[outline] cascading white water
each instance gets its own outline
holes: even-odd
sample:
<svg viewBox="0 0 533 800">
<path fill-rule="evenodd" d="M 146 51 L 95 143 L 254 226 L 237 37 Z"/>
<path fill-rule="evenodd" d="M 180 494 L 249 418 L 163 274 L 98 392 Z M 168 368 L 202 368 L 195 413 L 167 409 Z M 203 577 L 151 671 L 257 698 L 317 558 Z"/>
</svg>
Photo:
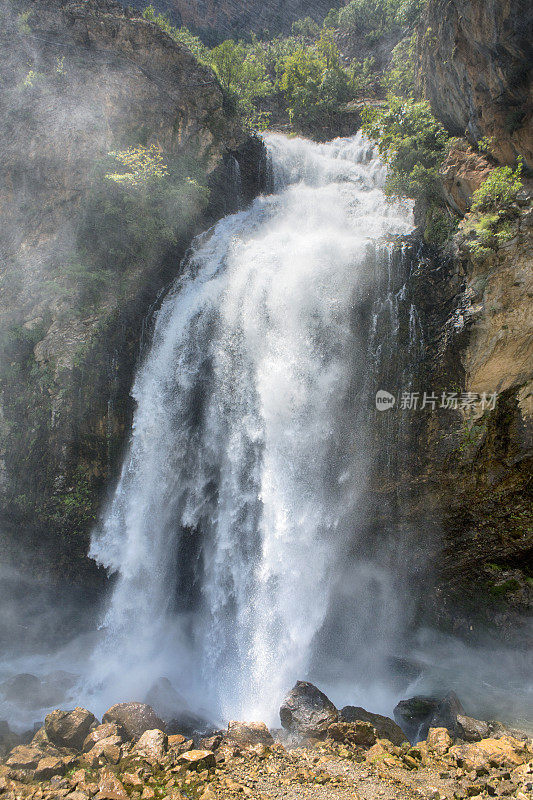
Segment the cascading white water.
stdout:
<svg viewBox="0 0 533 800">
<path fill-rule="evenodd" d="M 387 201 L 381 189 L 385 170 L 362 135 L 321 145 L 275 134 L 265 137 L 274 172 L 274 194 L 256 199 L 250 209 L 226 218 L 198 239 L 180 277 L 158 313 L 152 346 L 138 373 L 133 392 L 137 406 L 131 442 L 119 483 L 101 529 L 94 534 L 90 555 L 118 575 L 91 670 L 106 702 L 139 697 L 159 675 L 171 676 L 179 687 L 227 717 L 273 720 L 282 695 L 317 660 L 317 644 L 333 601 L 346 620 L 347 652 L 362 644 L 379 659 L 398 630 L 398 603 L 387 561 L 359 538 L 362 511 L 359 501 L 370 464 L 369 437 L 374 412 L 367 399 L 375 334 L 369 313 L 384 286 L 390 285 L 391 237 L 413 229 L 410 205 Z M 394 334 L 394 308 L 388 324 Z M 339 653 L 328 653 L 333 665 Z M 340 594 L 338 576 L 344 575 Z"/>
</svg>

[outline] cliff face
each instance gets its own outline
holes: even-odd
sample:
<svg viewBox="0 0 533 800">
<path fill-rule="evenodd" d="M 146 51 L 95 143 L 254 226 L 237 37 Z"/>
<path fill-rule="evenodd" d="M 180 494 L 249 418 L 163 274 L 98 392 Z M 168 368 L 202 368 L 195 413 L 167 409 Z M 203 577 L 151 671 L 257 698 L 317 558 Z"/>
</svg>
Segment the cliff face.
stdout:
<svg viewBox="0 0 533 800">
<path fill-rule="evenodd" d="M 413 465 L 403 476 L 405 486 L 397 486 L 408 519 L 440 544 L 428 610 L 444 626 L 468 636 L 494 631 L 524 645 L 527 615 L 533 607 L 531 564 L 533 529 L 530 477 L 533 440 L 533 324 L 531 276 L 533 272 L 533 222 L 529 180 L 509 215 L 510 237 L 482 256 L 473 254 L 464 233 L 459 232 L 445 258 L 442 253 L 428 253 L 413 281 L 414 300 L 421 310 L 426 333 L 426 353 L 420 380 L 439 391 L 496 395 L 495 409 L 470 408 L 442 410 L 420 421 Z M 430 101 L 434 112 L 453 136 L 466 134 L 471 143 L 490 137 L 489 156 L 474 150 L 465 138 L 454 141 L 441 170 L 444 196 L 457 214 L 467 214 L 472 195 L 498 163 L 512 163 L 519 154 L 531 165 L 532 146 L 531 97 L 530 5 L 517 0 L 498 2 L 471 0 L 432 0 L 427 4 L 419 31 L 417 59 L 418 87 Z"/>
<path fill-rule="evenodd" d="M 251 31 L 258 32 L 266 29 L 273 34 L 289 31 L 293 22 L 309 15 L 320 23 L 331 8 L 343 4 L 332 0 L 313 0 L 312 4 L 304 0 L 270 0 L 266 3 L 260 0 L 156 0 L 151 4 L 159 11 L 167 14 L 178 23 L 218 41 L 236 35 L 248 35 Z M 148 4 L 140 0 L 133 3 L 136 7 L 143 8 Z"/>
<path fill-rule="evenodd" d="M 419 29 L 419 36 L 417 80 L 419 92 L 430 100 L 434 112 L 455 136 L 466 136 L 474 142 L 486 137 L 494 139 L 494 154 L 501 163 L 510 163 L 521 154 L 529 166 L 533 166 L 533 139 L 532 124 L 533 98 L 531 84 L 533 53 L 531 34 L 533 23 L 533 8 L 527 0 L 432 0 L 425 7 Z"/>
<path fill-rule="evenodd" d="M 1 554 L 4 561 L 28 562 L 34 571 L 51 568 L 58 575 L 90 584 L 96 576 L 85 557 L 88 535 L 106 486 L 114 474 L 131 418 L 129 391 L 143 333 L 143 320 L 164 286 L 176 275 L 179 263 L 193 235 L 236 205 L 238 188 L 245 201 L 258 191 L 263 145 L 245 137 L 234 118 L 225 110 L 223 94 L 213 74 L 156 27 L 106 0 L 33 0 L 23 3 L 3 2 L 0 38 L 2 95 L 0 206 L 2 210 L 0 284 L 0 454 Z M 170 172 L 152 200 L 140 190 L 129 192 L 106 178 L 106 171 L 118 169 L 108 152 L 153 146 Z M 241 163 L 242 187 L 235 186 L 235 159 Z"/>
</svg>

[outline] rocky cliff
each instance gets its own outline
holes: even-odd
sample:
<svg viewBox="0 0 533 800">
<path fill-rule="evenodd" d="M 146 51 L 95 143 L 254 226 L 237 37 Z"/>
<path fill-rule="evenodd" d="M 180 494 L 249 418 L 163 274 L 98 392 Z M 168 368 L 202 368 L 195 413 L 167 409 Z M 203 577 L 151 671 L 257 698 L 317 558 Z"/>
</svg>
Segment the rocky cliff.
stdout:
<svg viewBox="0 0 533 800">
<path fill-rule="evenodd" d="M 509 163 L 521 154 L 528 165 L 533 167 L 533 140 L 532 123 L 533 101 L 531 86 L 533 55 L 531 32 L 533 25 L 533 8 L 527 0 L 431 0 L 425 7 L 419 29 L 417 75 L 418 89 L 431 103 L 434 111 L 454 136 L 467 136 L 473 143 L 485 138 L 493 140 L 494 153 L 500 162 Z"/>
<path fill-rule="evenodd" d="M 426 355 L 420 382 L 436 390 L 497 396 L 493 411 L 478 406 L 440 410 L 419 422 L 416 465 L 405 486 L 396 486 L 410 522 L 441 543 L 440 556 L 435 560 L 432 617 L 451 630 L 473 637 L 495 631 L 523 645 L 526 641 L 528 616 L 533 606 L 531 487 L 533 404 L 533 217 L 530 180 L 507 213 L 509 229 L 506 240 L 477 255 L 469 245 L 467 233 L 472 195 L 499 163 L 512 164 L 519 155 L 530 165 L 532 156 L 530 5 L 515 1 L 433 0 L 427 4 L 418 33 L 417 67 L 419 91 L 430 100 L 434 113 L 454 136 L 441 171 L 443 192 L 453 212 L 466 219 L 445 253 L 428 250 L 411 281 L 414 301 L 420 309 L 426 333 Z M 483 152 L 476 145 L 485 137 Z"/>
<path fill-rule="evenodd" d="M 86 587 L 96 580 L 95 568 L 85 559 L 88 532 L 117 464 L 131 417 L 130 386 L 144 330 L 143 320 L 164 287 L 177 273 L 179 263 L 194 234 L 256 192 L 261 180 L 262 144 L 245 136 L 228 110 L 216 77 L 157 27 L 107 0 L 30 0 L 26 1 L 1 3 L 0 51 L 2 56 L 0 149 L 2 153 L 0 203 L 2 209 L 0 309 L 0 446 L 1 554 L 4 562 L 30 566 L 34 574 L 50 570 L 63 581 L 73 580 Z M 166 173 L 151 193 L 130 189 L 108 178 L 121 167 L 109 153 L 156 154 Z M 236 186 L 238 161 L 243 184 Z"/>
</svg>

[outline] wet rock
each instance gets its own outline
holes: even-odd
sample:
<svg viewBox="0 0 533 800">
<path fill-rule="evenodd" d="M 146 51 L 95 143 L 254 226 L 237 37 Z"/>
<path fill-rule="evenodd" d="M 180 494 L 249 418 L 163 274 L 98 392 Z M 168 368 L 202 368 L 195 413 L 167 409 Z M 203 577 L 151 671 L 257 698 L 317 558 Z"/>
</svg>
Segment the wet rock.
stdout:
<svg viewBox="0 0 533 800">
<path fill-rule="evenodd" d="M 215 756 L 213 752 L 206 750 L 191 750 L 179 756 L 177 764 L 185 766 L 188 769 L 200 770 L 214 768 L 216 763 Z"/>
<path fill-rule="evenodd" d="M 255 722 L 247 723 L 236 721 L 230 721 L 228 725 L 228 730 L 225 738 L 233 743 L 244 745 L 251 745 L 262 744 L 268 746 L 274 744 L 274 740 L 266 724 L 262 722 Z"/>
<path fill-rule="evenodd" d="M 185 698 L 176 691 L 169 680 L 165 677 L 161 677 L 151 687 L 146 696 L 145 702 L 154 709 L 157 715 L 166 720 L 179 717 L 182 714 L 189 711 L 189 708 Z"/>
<path fill-rule="evenodd" d="M 338 721 L 338 711 L 328 698 L 315 686 L 308 682 L 298 681 L 294 687 L 285 698 L 280 709 L 280 718 L 282 726 L 291 732 L 301 737 L 324 738 L 330 725 Z"/>
<path fill-rule="evenodd" d="M 330 725 L 327 731 L 328 737 L 335 741 L 355 746 L 360 746 L 369 747 L 375 744 L 378 737 L 376 730 L 369 722 L 358 721 L 353 723 L 343 722 L 337 722 Z"/>
<path fill-rule="evenodd" d="M 340 721 L 351 722 L 361 721 L 370 723 L 375 729 L 379 737 L 387 739 L 397 745 L 401 745 L 407 738 L 404 732 L 393 720 L 388 717 L 366 711 L 364 708 L 352 706 L 345 706 L 340 712 Z"/>
<path fill-rule="evenodd" d="M 464 715 L 464 710 L 455 692 L 451 692 L 441 699 L 432 697 L 418 696 L 399 702 L 393 711 L 395 719 L 408 737 L 410 741 L 423 741 L 427 736 L 430 728 L 446 728 L 453 737 L 460 737 L 462 730 L 457 720 L 457 715 Z"/>
<path fill-rule="evenodd" d="M 128 739 L 138 740 L 145 731 L 154 729 L 165 730 L 165 723 L 156 714 L 152 707 L 144 703 L 134 702 L 124 703 L 114 705 L 103 715 L 102 722 L 107 722 L 115 723 L 122 726 Z"/>
<path fill-rule="evenodd" d="M 142 756 L 150 761 L 158 762 L 163 759 L 168 749 L 168 735 L 161 730 L 155 729 L 146 731 L 142 734 L 135 747 L 133 752 Z"/>
<path fill-rule="evenodd" d="M 83 752 L 88 752 L 100 741 L 112 737 L 119 737 L 123 741 L 126 739 L 124 729 L 120 726 L 114 723 L 104 723 L 92 729 L 84 740 L 82 748 Z"/>
<path fill-rule="evenodd" d="M 76 676 L 68 672 L 58 671 L 41 678 L 29 673 L 24 673 L 13 676 L 0 684 L 0 696 L 6 701 L 14 705 L 29 708 L 45 708 L 64 701 L 67 690 L 73 686 L 76 680 Z"/>
<path fill-rule="evenodd" d="M 444 755 L 449 750 L 453 743 L 452 739 L 446 728 L 430 728 L 426 741 L 429 750 L 440 756 Z"/>
<path fill-rule="evenodd" d="M 58 746 L 81 750 L 83 746 L 84 741 L 93 725 L 97 723 L 96 719 L 90 711 L 81 707 L 77 707 L 72 711 L 66 711 L 56 710 L 47 715 L 45 721 L 45 730 L 49 740 Z"/>
<path fill-rule="evenodd" d="M 103 764 L 101 763 L 117 764 L 120 760 L 122 753 L 121 747 L 123 742 L 122 737 L 114 735 L 100 740 L 85 754 L 85 760 L 93 768 Z"/>
<path fill-rule="evenodd" d="M 49 756 L 40 759 L 35 770 L 34 775 L 35 780 L 39 781 L 48 780 L 54 776 L 64 774 L 66 770 L 66 765 L 64 760 L 57 757 Z"/>
<path fill-rule="evenodd" d="M 461 729 L 460 739 L 461 738 L 468 742 L 475 742 L 488 737 L 490 733 L 490 728 L 488 723 L 484 721 L 475 719 L 465 715 L 457 714 L 457 722 Z"/>
</svg>

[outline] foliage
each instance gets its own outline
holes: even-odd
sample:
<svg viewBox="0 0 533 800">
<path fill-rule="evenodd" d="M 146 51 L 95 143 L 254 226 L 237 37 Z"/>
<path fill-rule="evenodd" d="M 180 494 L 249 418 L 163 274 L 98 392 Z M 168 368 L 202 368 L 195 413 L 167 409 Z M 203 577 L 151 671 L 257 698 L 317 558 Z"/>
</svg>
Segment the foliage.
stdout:
<svg viewBox="0 0 533 800">
<path fill-rule="evenodd" d="M 292 32 L 294 36 L 302 36 L 310 38 L 316 38 L 320 33 L 320 26 L 309 16 L 305 17 L 305 18 L 295 21 L 292 26 Z"/>
<path fill-rule="evenodd" d="M 396 32 L 406 27 L 413 27 L 416 23 L 425 4 L 426 0 L 352 0 L 338 13 L 337 22 L 339 29 L 347 32 L 362 35 L 369 44 L 375 42 L 388 33 Z"/>
<path fill-rule="evenodd" d="M 522 186 L 521 174 L 523 169 L 521 161 L 514 170 L 508 166 L 495 168 L 474 194 L 471 209 L 471 213 L 466 216 L 460 227 L 465 237 L 465 244 L 471 255 L 477 259 L 485 259 L 495 250 L 514 237 L 513 217 L 515 213 L 512 207 Z"/>
<path fill-rule="evenodd" d="M 380 95 L 383 89 L 381 75 L 375 70 L 375 59 L 372 55 L 360 61 L 354 58 L 347 69 L 350 90 L 352 97 L 375 97 Z"/>
<path fill-rule="evenodd" d="M 241 42 L 226 40 L 216 47 L 210 52 L 209 61 L 220 81 L 223 88 L 233 101 L 236 107 L 240 109 L 246 126 L 251 129 L 266 125 L 267 120 L 266 116 L 261 114 L 255 106 L 256 102 L 272 93 L 273 86 L 267 72 L 265 64 L 259 55 L 260 51 L 256 46 L 247 47 Z"/>
<path fill-rule="evenodd" d="M 17 26 L 18 32 L 22 35 L 27 35 L 31 34 L 31 28 L 29 22 L 29 20 L 32 14 L 32 10 L 28 10 L 21 13 L 17 16 Z"/>
<path fill-rule="evenodd" d="M 448 136 L 444 128 L 434 117 L 427 102 L 395 97 L 390 97 L 385 111 L 367 110 L 364 116 L 363 130 L 377 142 L 378 150 L 388 165 L 388 175 L 385 190 L 390 195 L 403 195 L 430 203 L 440 201 L 440 183 L 438 170 L 444 158 Z"/>
<path fill-rule="evenodd" d="M 164 160 L 159 148 L 138 146 L 122 151 L 113 151 L 105 161 L 97 166 L 92 189 L 86 202 L 77 234 L 77 255 L 62 271 L 78 288 L 83 302 L 93 302 L 110 281 L 119 279 L 136 264 L 156 263 L 163 254 L 176 243 L 208 201 L 208 191 L 205 187 L 206 178 L 203 169 L 194 159 L 183 156 Z M 123 174 L 109 171 L 118 161 L 127 169 Z"/>
<path fill-rule="evenodd" d="M 153 6 L 149 5 L 143 10 L 143 17 L 147 20 L 157 25 L 177 42 L 187 48 L 201 63 L 209 64 L 209 50 L 198 37 L 194 35 L 185 27 L 174 27 L 167 16 L 161 13 L 157 13 Z"/>
<path fill-rule="evenodd" d="M 117 183 L 127 184 L 132 187 L 139 187 L 145 185 L 148 181 L 160 180 L 168 175 L 168 168 L 163 159 L 160 149 L 154 145 L 147 147 L 131 147 L 124 151 L 115 151 L 108 153 L 128 170 L 121 173 L 107 173 L 105 177 Z"/>
<path fill-rule="evenodd" d="M 416 42 L 416 33 L 414 30 L 410 36 L 404 38 L 393 48 L 390 67 L 385 77 L 386 86 L 393 95 L 411 98 L 414 96 L 415 83 L 415 77 L 414 54 Z"/>
<path fill-rule="evenodd" d="M 523 166 L 521 160 L 514 171 L 510 165 L 493 169 L 488 177 L 474 193 L 471 207 L 473 211 L 487 212 L 492 211 L 500 211 L 504 208 L 509 207 L 516 199 L 519 192 L 522 188 L 522 181 L 521 177 Z"/>
<path fill-rule="evenodd" d="M 442 248 L 451 238 L 457 232 L 458 220 L 449 209 L 441 207 L 435 203 L 432 203 L 427 210 L 424 229 L 424 241 L 428 244 Z"/>
</svg>

